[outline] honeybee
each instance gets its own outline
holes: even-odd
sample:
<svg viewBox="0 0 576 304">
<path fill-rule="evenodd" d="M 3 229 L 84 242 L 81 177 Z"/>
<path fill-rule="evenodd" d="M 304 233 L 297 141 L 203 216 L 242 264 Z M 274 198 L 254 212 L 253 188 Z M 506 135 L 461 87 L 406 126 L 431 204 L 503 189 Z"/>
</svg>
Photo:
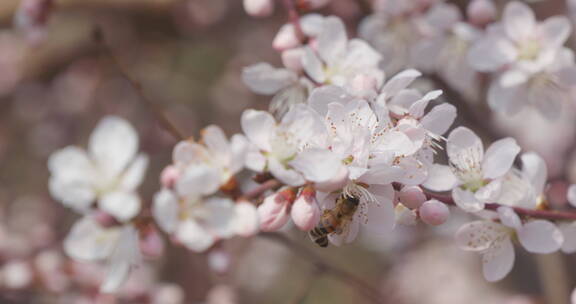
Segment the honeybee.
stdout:
<svg viewBox="0 0 576 304">
<path fill-rule="evenodd" d="M 309 235 L 313 241 L 321 247 L 328 247 L 328 236 L 331 234 L 342 234 L 347 228 L 358 208 L 360 202 L 358 198 L 344 194 L 342 194 L 336 199 L 335 208 L 324 210 L 319 222 L 316 227 L 309 231 Z"/>
</svg>

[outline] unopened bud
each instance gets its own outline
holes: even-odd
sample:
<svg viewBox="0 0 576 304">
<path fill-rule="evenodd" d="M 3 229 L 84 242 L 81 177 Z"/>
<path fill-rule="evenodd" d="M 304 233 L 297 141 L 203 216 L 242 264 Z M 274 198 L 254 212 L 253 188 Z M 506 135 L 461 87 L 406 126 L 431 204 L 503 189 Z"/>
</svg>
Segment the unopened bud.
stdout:
<svg viewBox="0 0 576 304">
<path fill-rule="evenodd" d="M 467 8 L 467 14 L 469 19 L 471 23 L 477 26 L 484 26 L 491 22 L 495 20 L 496 14 L 496 8 L 494 2 L 491 0 L 474 0 L 470 2 Z"/>
<path fill-rule="evenodd" d="M 446 222 L 449 217 L 450 213 L 449 208 L 445 204 L 440 202 L 436 200 L 430 200 L 423 203 L 419 210 L 419 214 L 422 221 L 427 224 L 435 226 L 440 225 Z"/>
<path fill-rule="evenodd" d="M 180 173 L 178 169 L 174 166 L 173 165 L 169 165 L 162 170 L 160 178 L 160 181 L 163 187 L 170 189 L 172 189 L 179 178 L 180 177 Z"/>
<path fill-rule="evenodd" d="M 304 231 L 308 231 L 312 229 L 318 222 L 320 217 L 321 212 L 316 199 L 316 192 L 313 187 L 309 186 L 305 186 L 298 197 L 294 203 L 291 210 L 291 216 L 296 226 L 300 229 Z"/>
<path fill-rule="evenodd" d="M 164 252 L 164 242 L 158 231 L 154 227 L 149 229 L 145 229 L 144 235 L 140 239 L 140 248 L 142 253 L 146 256 L 152 258 L 158 258 L 162 256 Z"/>
<path fill-rule="evenodd" d="M 231 262 L 231 258 L 229 253 L 220 249 L 216 249 L 209 252 L 208 257 L 208 265 L 214 272 L 222 274 L 228 272 Z"/>
<path fill-rule="evenodd" d="M 295 198 L 295 189 L 287 187 L 265 198 L 263 203 L 258 208 L 258 214 L 260 222 L 260 229 L 263 231 L 276 231 L 283 227 L 287 222 L 289 218 L 289 209 Z"/>
<path fill-rule="evenodd" d="M 404 187 L 399 191 L 398 195 L 399 201 L 405 206 L 411 209 L 417 209 L 426 201 L 426 197 L 422 190 L 419 186 L 407 186 L 409 187 Z"/>
<path fill-rule="evenodd" d="M 243 3 L 245 11 L 251 16 L 256 17 L 264 17 L 269 16 L 273 13 L 274 5 L 273 0 L 244 0 Z"/>
<path fill-rule="evenodd" d="M 272 44 L 273 48 L 278 51 L 282 51 L 300 46 L 300 41 L 297 36 L 294 26 L 291 24 L 284 24 L 280 29 L 273 40 Z"/>
</svg>

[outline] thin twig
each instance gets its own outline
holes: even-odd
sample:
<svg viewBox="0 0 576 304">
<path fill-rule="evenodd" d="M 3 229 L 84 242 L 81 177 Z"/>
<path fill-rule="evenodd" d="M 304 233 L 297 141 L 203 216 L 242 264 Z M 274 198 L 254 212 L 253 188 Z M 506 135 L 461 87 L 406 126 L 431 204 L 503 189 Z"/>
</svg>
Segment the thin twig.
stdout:
<svg viewBox="0 0 576 304">
<path fill-rule="evenodd" d="M 486 113 L 477 109 L 472 106 L 473 101 L 469 100 L 459 92 L 451 87 L 442 77 L 436 74 L 430 74 L 425 76 L 433 82 L 438 89 L 442 90 L 447 100 L 455 106 L 456 106 L 459 116 L 463 118 L 467 122 L 475 126 L 475 131 L 479 132 L 483 137 L 488 138 L 491 142 L 506 136 L 495 127 L 494 126 L 486 115 Z"/>
<path fill-rule="evenodd" d="M 545 210 L 538 210 L 516 207 L 506 206 L 513 209 L 518 215 L 523 216 L 540 219 L 557 220 L 576 220 L 576 212 L 567 211 Z M 453 198 L 450 195 L 434 193 L 433 192 L 425 191 L 429 199 L 435 199 L 448 205 L 455 205 Z M 485 203 L 485 209 L 491 210 L 495 210 L 500 207 L 505 206 L 497 203 Z"/>
<path fill-rule="evenodd" d="M 317 255 L 306 247 L 294 242 L 283 235 L 276 233 L 260 233 L 259 236 L 267 238 L 283 245 L 313 264 L 316 269 L 341 281 L 351 286 L 369 300 L 374 303 L 386 303 L 385 299 L 381 292 L 367 282 L 348 272 L 332 265 L 325 261 L 325 259 Z"/>
<path fill-rule="evenodd" d="M 169 120 L 163 110 L 148 98 L 145 93 L 142 85 L 136 79 L 132 78 L 130 74 L 117 58 L 109 44 L 107 43 L 105 35 L 100 27 L 96 27 L 94 31 L 94 38 L 96 42 L 100 43 L 106 53 L 114 65 L 116 66 L 122 77 L 126 79 L 134 89 L 140 100 L 156 118 L 160 125 L 173 136 L 176 140 L 183 140 L 186 138 Z"/>
<path fill-rule="evenodd" d="M 243 194 L 239 199 L 240 200 L 250 200 L 256 198 L 261 195 L 265 193 L 266 191 L 275 189 L 281 186 L 281 184 L 278 180 L 274 179 L 272 179 L 265 182 L 253 189 Z"/>
<path fill-rule="evenodd" d="M 302 29 L 300 22 L 300 17 L 293 0 L 283 0 L 283 2 L 284 6 L 288 13 L 288 17 L 290 22 L 294 27 L 296 35 L 300 42 L 305 42 L 306 38 Z"/>
</svg>

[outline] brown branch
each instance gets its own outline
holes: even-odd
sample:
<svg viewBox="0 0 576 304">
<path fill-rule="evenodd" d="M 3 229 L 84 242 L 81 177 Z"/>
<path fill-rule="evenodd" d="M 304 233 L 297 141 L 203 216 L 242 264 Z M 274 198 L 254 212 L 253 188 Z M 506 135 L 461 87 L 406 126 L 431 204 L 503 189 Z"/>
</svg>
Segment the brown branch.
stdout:
<svg viewBox="0 0 576 304">
<path fill-rule="evenodd" d="M 304 43 L 306 39 L 306 37 L 302 29 L 300 22 L 300 17 L 293 0 L 282 0 L 284 6 L 288 13 L 288 17 L 290 22 L 294 27 L 296 35 L 300 42 Z"/>
<path fill-rule="evenodd" d="M 161 108 L 149 99 L 145 93 L 142 85 L 136 79 L 132 78 L 130 74 L 117 58 L 109 44 L 107 43 L 105 35 L 100 27 L 96 27 L 94 31 L 94 40 L 102 46 L 105 52 L 116 67 L 122 76 L 122 77 L 126 79 L 134 89 L 140 100 L 148 110 L 152 113 L 163 128 L 172 135 L 175 139 L 180 140 L 186 139 L 186 136 L 177 129 L 171 122 Z"/>
<path fill-rule="evenodd" d="M 367 299 L 374 303 L 387 303 L 382 293 L 376 288 L 372 286 L 367 282 L 351 273 L 334 266 L 325 261 L 325 259 L 317 255 L 309 249 L 299 244 L 294 242 L 285 236 L 277 233 L 260 233 L 259 236 L 267 238 L 285 246 L 306 260 L 312 263 L 317 270 L 333 277 L 351 286 Z"/>
<path fill-rule="evenodd" d="M 555 220 L 576 220 L 576 212 L 567 211 L 545 210 L 538 210 L 516 207 L 506 206 L 513 209 L 518 215 L 528 217 L 540 219 Z M 449 195 L 430 192 L 425 190 L 428 199 L 435 199 L 448 205 L 455 205 L 453 198 Z M 491 210 L 495 210 L 505 205 L 500 204 L 496 203 L 485 203 L 485 209 Z"/>
<path fill-rule="evenodd" d="M 433 82 L 434 86 L 443 91 L 443 94 L 449 102 L 453 104 L 457 108 L 458 114 L 465 121 L 471 124 L 475 127 L 475 131 L 481 134 L 484 138 L 488 138 L 490 141 L 494 141 L 506 136 L 491 124 L 490 119 L 485 112 L 475 108 L 473 105 L 474 101 L 469 100 L 462 94 L 452 87 L 440 76 L 436 74 L 429 74 L 425 76 Z"/>
</svg>

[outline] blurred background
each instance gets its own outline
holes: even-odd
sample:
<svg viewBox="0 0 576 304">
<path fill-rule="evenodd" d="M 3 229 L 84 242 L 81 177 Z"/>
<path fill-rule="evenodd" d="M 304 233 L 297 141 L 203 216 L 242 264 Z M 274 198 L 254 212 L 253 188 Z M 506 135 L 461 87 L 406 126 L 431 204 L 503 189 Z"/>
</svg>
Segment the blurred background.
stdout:
<svg viewBox="0 0 576 304">
<path fill-rule="evenodd" d="M 0 303 L 95 303 L 114 303 L 114 299 L 96 296 L 103 269 L 99 265 L 75 263 L 62 254 L 61 241 L 77 216 L 51 199 L 47 189 L 48 173 L 45 162 L 52 151 L 68 145 L 85 146 L 90 133 L 98 121 L 108 113 L 125 117 L 136 127 L 141 137 L 141 149 L 151 156 L 150 168 L 140 192 L 148 205 L 159 187 L 158 178 L 161 169 L 170 162 L 175 139 L 162 129 L 153 115 L 94 38 L 94 28 L 100 28 L 112 51 L 130 76 L 141 84 L 145 95 L 165 112 L 170 121 L 187 135 L 197 137 L 201 128 L 209 124 L 219 124 L 229 135 L 238 132 L 240 113 L 247 108 L 267 109 L 269 98 L 252 94 L 240 80 L 241 68 L 262 61 L 281 66 L 278 54 L 271 47 L 272 39 L 287 17 L 279 2 L 272 17 L 257 20 L 246 15 L 240 0 L 57 0 L 43 32 L 31 35 L 13 27 L 15 13 L 21 2 L 17 0 L 0 0 Z M 496 303 L 517 304 L 540 303 L 568 303 L 567 296 L 576 284 L 576 267 L 573 256 L 533 256 L 518 250 L 516 263 L 511 275 L 498 284 L 489 284 L 482 279 L 479 256 L 458 250 L 451 240 L 454 231 L 468 219 L 463 216 L 452 216 L 450 222 L 436 229 L 419 226 L 399 229 L 393 234 L 361 240 L 341 248 L 318 249 L 305 235 L 287 227 L 285 233 L 296 242 L 328 261 L 382 289 L 388 297 L 388 303 Z M 116 299 L 116 303 L 206 303 L 210 304 L 255 303 L 364 303 L 365 299 L 347 284 L 326 275 L 318 275 L 310 262 L 270 238 L 233 239 L 205 254 L 195 254 L 166 240 L 164 255 L 159 259 L 148 260 L 133 274 Z M 569 176 L 575 182 L 569 151 L 574 133 L 574 113 L 565 113 L 561 121 L 550 124 L 528 109 L 513 120 L 492 116 L 490 122 L 501 127 L 504 134 L 516 136 L 525 151 L 534 150 L 542 154 L 548 162 L 552 176 Z M 333 0 L 321 13 L 338 15 L 347 22 L 351 34 L 366 13 L 364 0 Z M 563 0 L 548 0 L 532 4 L 541 17 L 568 12 Z M 566 184 L 560 182 L 552 186 L 563 190 Z M 468 1 L 455 1 L 462 7 Z"/>
</svg>

